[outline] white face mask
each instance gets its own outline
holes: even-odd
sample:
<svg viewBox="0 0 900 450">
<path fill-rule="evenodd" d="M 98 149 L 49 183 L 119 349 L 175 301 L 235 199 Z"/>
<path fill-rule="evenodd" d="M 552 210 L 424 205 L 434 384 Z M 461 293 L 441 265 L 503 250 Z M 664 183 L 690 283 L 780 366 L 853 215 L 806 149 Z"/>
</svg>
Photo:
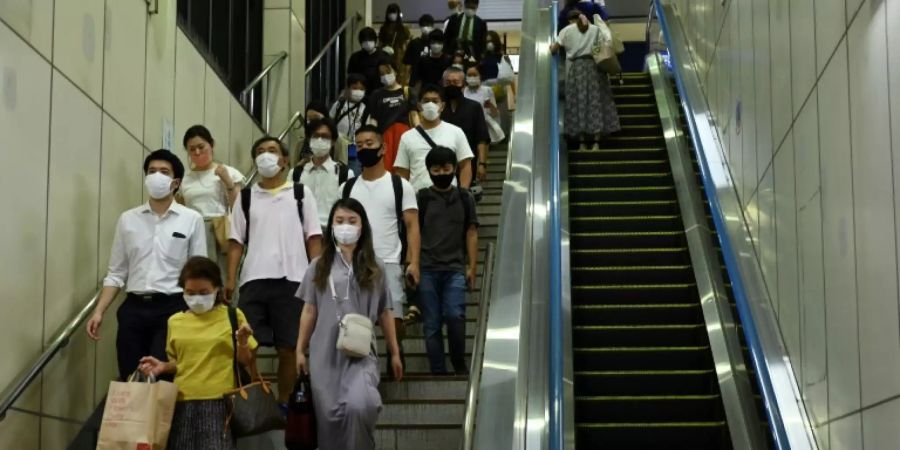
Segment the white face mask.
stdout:
<svg viewBox="0 0 900 450">
<path fill-rule="evenodd" d="M 493 52 L 495 50 L 495 46 L 493 42 L 488 42 L 486 45 L 486 50 L 489 51 Z"/>
<path fill-rule="evenodd" d="M 343 245 L 352 245 L 357 243 L 360 237 L 361 229 L 355 225 L 349 224 L 339 224 L 333 226 L 333 234 L 337 243 Z"/>
<path fill-rule="evenodd" d="M 158 200 L 166 198 L 172 191 L 172 183 L 173 179 L 169 176 L 160 172 L 149 174 L 145 176 L 145 186 L 151 198 Z"/>
<path fill-rule="evenodd" d="M 355 103 L 360 103 L 358 102 L 362 101 L 365 96 L 365 90 L 351 90 L 350 93 L 350 100 Z"/>
<path fill-rule="evenodd" d="M 464 65 L 462 64 L 456 63 L 458 64 L 453 64 L 452 67 L 460 70 L 464 70 Z"/>
<path fill-rule="evenodd" d="M 322 138 L 312 138 L 310 141 L 310 148 L 314 156 L 319 157 L 323 157 L 329 154 L 331 150 L 332 145 L 332 141 L 328 139 Z"/>
<path fill-rule="evenodd" d="M 396 21 L 398 17 L 398 14 L 396 13 L 391 13 L 387 16 L 389 21 Z"/>
<path fill-rule="evenodd" d="M 466 81 L 469 86 L 475 88 L 473 87 L 477 87 L 480 85 L 481 81 L 479 77 L 466 77 Z"/>
<path fill-rule="evenodd" d="M 390 73 L 381 76 L 381 81 L 383 85 L 387 87 L 391 86 L 395 83 L 396 79 L 396 75 L 394 73 Z"/>
<path fill-rule="evenodd" d="M 271 178 L 276 176 L 281 170 L 279 163 L 279 157 L 273 153 L 266 152 L 261 154 L 256 157 L 255 161 L 260 174 L 262 176 L 266 178 Z"/>
<path fill-rule="evenodd" d="M 422 113 L 424 118 L 429 121 L 434 121 L 438 119 L 440 115 L 440 106 L 435 103 L 429 102 L 422 105 Z"/>
<path fill-rule="evenodd" d="M 444 45 L 441 43 L 434 43 L 430 45 L 430 49 L 433 54 L 438 54 L 442 52 Z"/>
<path fill-rule="evenodd" d="M 426 36 L 430 34 L 434 29 L 433 27 L 427 26 L 422 26 L 421 29 L 423 36 Z"/>
<path fill-rule="evenodd" d="M 202 314 L 211 310 L 215 304 L 217 292 L 204 295 L 184 295 L 184 299 L 190 310 L 196 314 Z"/>
<path fill-rule="evenodd" d="M 465 10 L 465 15 L 470 18 L 472 18 L 476 16 L 477 11 L 476 9 L 472 9 L 468 8 L 466 9 Z"/>
<path fill-rule="evenodd" d="M 363 50 L 370 53 L 374 52 L 376 45 L 375 41 L 363 41 L 361 45 Z"/>
</svg>

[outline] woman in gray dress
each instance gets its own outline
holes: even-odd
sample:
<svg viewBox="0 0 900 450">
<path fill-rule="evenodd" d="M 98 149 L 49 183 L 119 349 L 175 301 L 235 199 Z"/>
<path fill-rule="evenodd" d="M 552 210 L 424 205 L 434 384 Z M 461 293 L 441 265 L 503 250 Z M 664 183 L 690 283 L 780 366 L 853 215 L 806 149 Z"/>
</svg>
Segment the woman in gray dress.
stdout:
<svg viewBox="0 0 900 450">
<path fill-rule="evenodd" d="M 379 373 L 374 338 L 369 354 L 360 358 L 348 356 L 336 348 L 341 318 L 346 314 L 359 314 L 380 325 L 392 358 L 390 368 L 399 382 L 403 372 L 391 308 L 392 304 L 382 262 L 375 257 L 370 226 L 363 206 L 355 199 L 341 199 L 332 207 L 324 238 L 322 255 L 310 264 L 297 295 L 305 302 L 300 321 L 300 329 L 296 352 L 298 373 L 310 374 L 317 422 L 319 450 L 375 450 L 375 427 L 382 404 L 378 389 Z"/>
</svg>

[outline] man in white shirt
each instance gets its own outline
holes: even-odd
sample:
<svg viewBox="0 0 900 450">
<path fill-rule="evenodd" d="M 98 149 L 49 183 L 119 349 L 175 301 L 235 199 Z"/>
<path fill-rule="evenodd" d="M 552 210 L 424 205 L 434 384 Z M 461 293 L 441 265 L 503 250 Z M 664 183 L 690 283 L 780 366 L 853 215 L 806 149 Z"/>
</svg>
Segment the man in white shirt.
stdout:
<svg viewBox="0 0 900 450">
<path fill-rule="evenodd" d="M 108 273 L 104 280 L 97 307 L 87 325 L 87 334 L 94 340 L 100 340 L 100 330 L 105 312 L 123 288 L 128 292 L 126 298 L 117 311 L 118 327 L 116 341 L 117 356 L 120 379 L 124 380 L 137 369 L 139 360 L 148 354 L 162 361 L 167 361 L 165 349 L 168 319 L 173 314 L 187 309 L 178 280 L 183 266 L 190 256 L 206 256 L 206 242 L 203 218 L 200 214 L 175 202 L 174 197 L 184 175 L 184 167 L 179 158 L 167 150 L 153 151 L 144 161 L 145 185 L 149 194 L 148 202 L 121 215 L 118 221 L 111 251 Z"/>
<path fill-rule="evenodd" d="M 474 155 L 463 130 L 456 126 L 442 121 L 441 114 L 445 107 L 442 88 L 432 85 L 427 85 L 422 87 L 419 105 L 422 117 L 422 125 L 405 132 L 401 137 L 397 157 L 394 163 L 395 173 L 410 181 L 415 191 L 430 187 L 432 183 L 425 162 L 426 155 L 434 148 L 440 146 L 452 149 L 456 154 L 458 162 L 459 186 L 469 189 L 472 179 L 472 160 Z"/>
<path fill-rule="evenodd" d="M 240 277 L 240 305 L 260 345 L 275 347 L 279 357 L 278 382 L 280 404 L 286 404 L 297 376 L 294 350 L 298 336 L 302 303 L 295 296 L 311 259 L 320 255 L 322 232 L 318 217 L 316 199 L 308 187 L 301 188 L 287 179 L 288 153 L 283 143 L 274 137 L 267 136 L 257 140 L 252 149 L 252 155 L 261 178 L 259 182 L 241 191 L 240 198 L 232 210 L 227 278 L 225 285 L 226 298 L 232 300 L 237 283 L 238 269 L 243 255 L 244 260 Z"/>
<path fill-rule="evenodd" d="M 340 197 L 339 187 L 354 175 L 353 171 L 343 164 L 331 158 L 335 149 L 337 133 L 334 122 L 327 118 L 323 118 L 312 122 L 307 126 L 308 144 L 313 156 L 309 161 L 305 161 L 293 171 L 292 178 L 295 183 L 299 182 L 311 190 L 316 199 L 319 223 L 323 229 L 326 227 L 331 208 Z"/>
</svg>

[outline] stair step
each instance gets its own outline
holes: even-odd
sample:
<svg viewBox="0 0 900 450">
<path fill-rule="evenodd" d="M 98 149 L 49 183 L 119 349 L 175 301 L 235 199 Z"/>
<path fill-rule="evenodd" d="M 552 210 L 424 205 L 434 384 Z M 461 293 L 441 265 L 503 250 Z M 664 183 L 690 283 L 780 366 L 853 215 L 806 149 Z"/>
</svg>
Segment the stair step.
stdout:
<svg viewBox="0 0 900 450">
<path fill-rule="evenodd" d="M 437 400 L 444 399 L 465 400 L 468 386 L 468 381 L 466 377 L 454 376 L 447 376 L 443 377 L 430 377 L 430 380 L 424 377 L 410 378 L 405 376 L 401 383 L 383 380 L 379 387 L 382 397 L 394 400 L 410 400 L 414 399 L 427 400 Z"/>
<path fill-rule="evenodd" d="M 462 425 L 427 424 L 416 426 L 378 426 L 375 433 L 376 443 L 376 448 L 380 450 L 420 450 L 424 449 L 435 450 L 459 450 L 462 439 Z"/>
<path fill-rule="evenodd" d="M 408 337 L 402 342 L 404 353 L 409 354 L 425 354 L 426 352 L 425 342 L 423 338 L 417 337 Z M 379 355 L 386 355 L 386 350 L 383 339 L 379 338 L 376 344 Z M 470 336 L 466 338 L 466 350 L 467 354 L 471 354 L 474 341 L 474 336 Z M 445 351 L 449 351 L 449 346 L 446 336 L 444 342 L 444 347 Z"/>
<path fill-rule="evenodd" d="M 382 427 L 393 425 L 457 425 L 462 422 L 464 415 L 465 401 L 456 399 L 420 399 L 398 400 L 383 400 L 383 407 L 377 423 Z"/>
</svg>

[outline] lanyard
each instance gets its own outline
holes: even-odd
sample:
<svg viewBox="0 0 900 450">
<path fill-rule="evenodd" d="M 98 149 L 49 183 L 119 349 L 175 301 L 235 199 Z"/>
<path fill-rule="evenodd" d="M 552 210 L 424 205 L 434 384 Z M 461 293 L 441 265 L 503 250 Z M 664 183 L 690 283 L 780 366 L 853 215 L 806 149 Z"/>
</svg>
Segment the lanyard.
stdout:
<svg viewBox="0 0 900 450">
<path fill-rule="evenodd" d="M 338 251 L 338 255 L 342 262 L 349 270 L 348 275 L 346 294 L 344 298 L 339 298 L 337 293 L 332 275 L 329 275 L 329 283 L 333 299 L 339 311 L 340 307 L 343 301 L 349 300 L 352 279 L 353 277 L 353 270 L 351 265 L 347 264 L 342 255 Z M 340 311 L 336 312 L 337 321 L 340 323 L 342 319 Z"/>
</svg>

